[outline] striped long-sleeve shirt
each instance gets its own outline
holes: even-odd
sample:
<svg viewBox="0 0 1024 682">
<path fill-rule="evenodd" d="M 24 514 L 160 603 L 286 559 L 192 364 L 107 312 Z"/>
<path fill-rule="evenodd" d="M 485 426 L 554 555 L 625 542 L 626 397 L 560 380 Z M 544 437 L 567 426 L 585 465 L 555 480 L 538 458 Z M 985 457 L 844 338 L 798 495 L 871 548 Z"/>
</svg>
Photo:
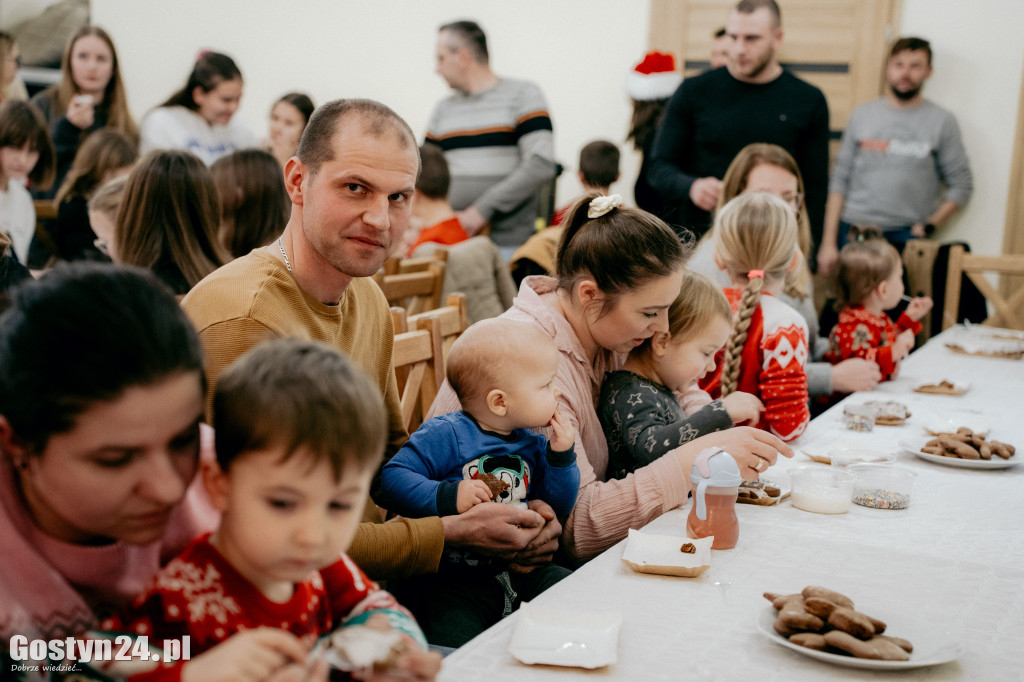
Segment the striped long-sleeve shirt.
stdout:
<svg viewBox="0 0 1024 682">
<path fill-rule="evenodd" d="M 533 235 L 538 206 L 538 189 L 555 175 L 552 125 L 545 100 L 539 88 L 531 82 L 502 78 L 492 87 L 476 94 L 454 93 L 440 102 L 435 108 L 428 122 L 426 142 L 437 145 L 444 151 L 451 175 L 449 201 L 457 211 L 472 205 L 490 222 L 492 239 L 500 246 L 517 246 Z"/>
</svg>

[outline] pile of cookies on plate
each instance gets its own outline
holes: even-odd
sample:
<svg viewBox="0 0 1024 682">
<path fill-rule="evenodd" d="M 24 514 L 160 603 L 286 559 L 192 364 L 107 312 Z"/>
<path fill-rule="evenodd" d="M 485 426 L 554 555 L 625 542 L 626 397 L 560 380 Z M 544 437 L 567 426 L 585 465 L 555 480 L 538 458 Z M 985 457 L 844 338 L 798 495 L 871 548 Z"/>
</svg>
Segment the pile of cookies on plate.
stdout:
<svg viewBox="0 0 1024 682">
<path fill-rule="evenodd" d="M 884 622 L 855 610 L 852 600 L 842 594 L 822 587 L 808 586 L 799 593 L 784 595 L 767 592 L 763 594 L 779 612 L 772 626 L 776 632 L 794 644 L 816 650 L 868 659 L 898 661 L 908 660 L 914 646 L 906 640 L 884 634 L 887 628 Z"/>
<path fill-rule="evenodd" d="M 966 427 L 959 427 L 956 432 L 947 433 L 933 432 L 934 438 L 926 443 L 920 450 L 924 453 L 956 458 L 976 460 L 991 460 L 994 455 L 1007 460 L 1015 454 L 1015 447 L 1009 444 L 991 440 L 987 440 L 983 434 L 979 434 Z"/>
</svg>

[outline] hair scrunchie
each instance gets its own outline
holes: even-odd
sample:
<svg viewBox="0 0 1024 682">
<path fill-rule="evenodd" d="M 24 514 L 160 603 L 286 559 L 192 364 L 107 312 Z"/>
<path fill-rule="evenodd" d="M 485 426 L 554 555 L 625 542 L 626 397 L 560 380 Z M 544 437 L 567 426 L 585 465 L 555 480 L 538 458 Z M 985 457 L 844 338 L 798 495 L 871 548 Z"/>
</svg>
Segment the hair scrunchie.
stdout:
<svg viewBox="0 0 1024 682">
<path fill-rule="evenodd" d="M 758 270 L 753 270 L 749 271 L 747 276 L 748 280 L 757 278 L 764 279 L 765 275 L 764 270 Z"/>
<path fill-rule="evenodd" d="M 623 200 L 620 194 L 615 194 L 607 196 L 599 196 L 595 198 L 589 203 L 587 217 L 590 219 L 598 218 L 623 205 Z"/>
</svg>

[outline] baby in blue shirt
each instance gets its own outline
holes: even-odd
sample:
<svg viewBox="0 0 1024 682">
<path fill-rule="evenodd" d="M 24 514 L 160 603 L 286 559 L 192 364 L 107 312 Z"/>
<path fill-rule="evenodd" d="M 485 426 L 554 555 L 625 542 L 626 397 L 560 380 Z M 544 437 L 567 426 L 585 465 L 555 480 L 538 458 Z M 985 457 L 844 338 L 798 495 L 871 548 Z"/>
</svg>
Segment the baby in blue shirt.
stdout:
<svg viewBox="0 0 1024 682">
<path fill-rule="evenodd" d="M 390 511 L 406 517 L 443 516 L 464 512 L 478 504 L 497 502 L 525 507 L 530 499 L 547 501 L 561 520 L 568 516 L 576 502 L 580 479 L 574 448 L 576 430 L 557 408 L 559 393 L 554 383 L 561 357 L 553 339 L 531 324 L 496 318 L 475 323 L 452 345 L 447 362 L 447 378 L 464 409 L 426 421 L 383 468 L 379 501 Z M 417 617 L 432 644 L 457 647 L 569 573 L 566 569 L 552 564 L 529 572 L 478 554 L 449 550 L 437 574 L 414 578 L 399 586 L 389 585 Z M 529 429 L 550 426 L 553 432 L 551 441 Z"/>
</svg>

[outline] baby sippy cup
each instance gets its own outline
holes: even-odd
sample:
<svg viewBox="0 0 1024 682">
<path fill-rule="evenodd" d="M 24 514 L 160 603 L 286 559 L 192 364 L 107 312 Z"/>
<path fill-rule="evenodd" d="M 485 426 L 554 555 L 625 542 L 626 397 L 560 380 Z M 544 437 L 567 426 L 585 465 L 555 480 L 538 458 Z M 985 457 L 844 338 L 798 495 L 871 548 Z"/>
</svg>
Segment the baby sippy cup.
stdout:
<svg viewBox="0 0 1024 682">
<path fill-rule="evenodd" d="M 712 549 L 729 549 L 735 547 L 739 531 L 735 508 L 739 485 L 742 481 L 737 464 L 733 458 L 721 448 L 712 447 L 704 450 L 697 455 L 690 474 L 691 483 L 695 485 L 693 504 L 687 520 L 687 535 L 692 538 L 714 536 Z"/>
</svg>

